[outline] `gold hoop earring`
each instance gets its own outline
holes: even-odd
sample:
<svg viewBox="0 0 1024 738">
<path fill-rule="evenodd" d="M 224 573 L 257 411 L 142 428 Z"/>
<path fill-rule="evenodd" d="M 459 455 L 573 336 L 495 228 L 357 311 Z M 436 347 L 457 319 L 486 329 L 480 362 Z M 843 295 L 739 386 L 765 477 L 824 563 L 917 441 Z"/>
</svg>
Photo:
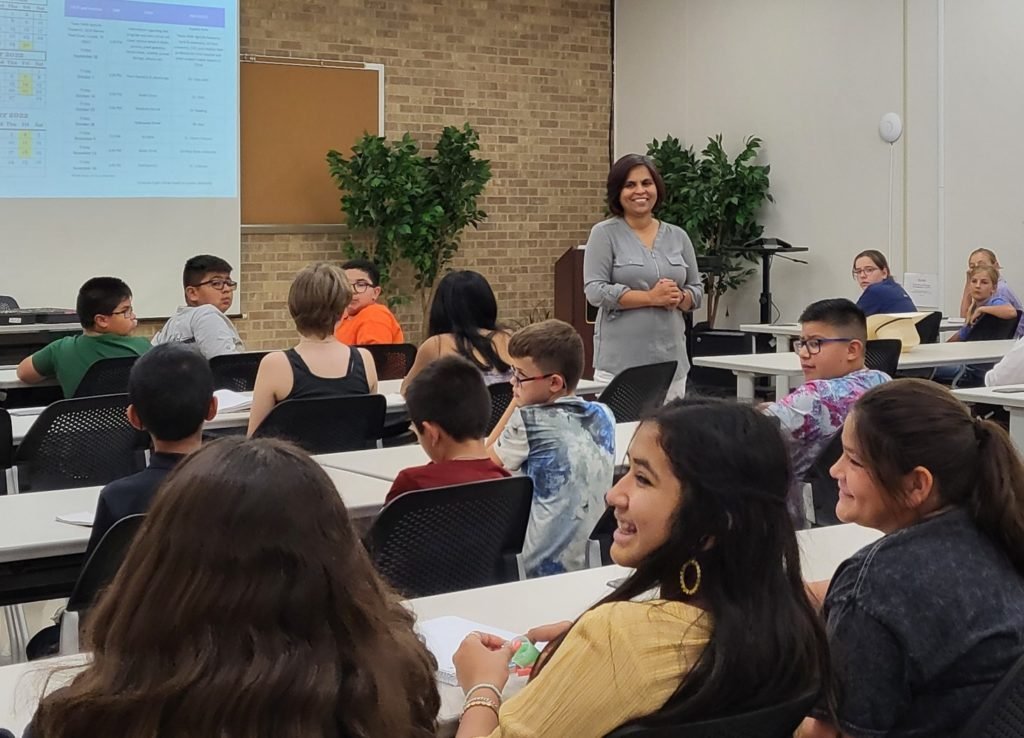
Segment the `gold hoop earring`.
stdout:
<svg viewBox="0 0 1024 738">
<path fill-rule="evenodd" d="M 680 587 L 682 592 L 686 595 L 691 596 L 695 594 L 699 589 L 702 574 L 700 565 L 693 557 L 680 568 Z M 689 572 L 692 566 L 695 575 L 693 584 L 688 586 L 686 582 L 688 572 Z"/>
</svg>

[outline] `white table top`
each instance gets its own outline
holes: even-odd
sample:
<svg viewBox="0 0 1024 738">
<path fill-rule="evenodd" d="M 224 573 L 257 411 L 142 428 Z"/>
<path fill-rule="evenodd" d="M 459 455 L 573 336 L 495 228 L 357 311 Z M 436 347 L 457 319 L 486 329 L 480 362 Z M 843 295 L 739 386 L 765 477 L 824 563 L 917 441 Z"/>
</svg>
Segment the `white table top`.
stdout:
<svg viewBox="0 0 1024 738">
<path fill-rule="evenodd" d="M 778 336 L 799 337 L 801 330 L 801 324 L 797 322 L 790 323 L 771 323 L 767 324 L 761 323 L 756 324 L 750 323 L 740 325 L 739 328 L 742 332 L 767 334 Z M 940 323 L 940 331 L 956 331 L 964 325 L 965 321 L 961 318 L 944 317 Z"/>
<path fill-rule="evenodd" d="M 56 515 L 94 511 L 101 487 L 85 488 L 26 493 L 0 496 L 0 563 L 55 556 L 80 554 L 84 552 L 92 528 L 56 521 Z M 324 467 L 343 499 L 353 518 L 374 517 L 382 506 L 391 484 L 387 481 L 337 469 Z"/>
<path fill-rule="evenodd" d="M 344 470 L 392 482 L 403 469 L 428 463 L 429 459 L 421 447 L 416 444 L 411 445 L 379 449 L 371 449 L 318 455 L 314 457 L 319 463 L 325 466 Z M 624 464 L 626 451 L 638 424 L 638 422 L 616 424 L 616 464 Z"/>
<path fill-rule="evenodd" d="M 417 599 L 406 603 L 419 619 L 428 619 L 446 615 L 455 615 L 500 629 L 521 633 L 536 625 L 574 618 L 608 591 L 607 582 L 629 572 L 616 565 L 555 576 Z M 0 667 L 0 724 L 19 736 L 33 714 L 45 680 L 53 668 L 79 662 L 85 657 L 79 655 Z M 830 577 L 840 562 L 881 535 L 876 531 L 849 525 L 797 532 L 805 578 L 811 580 Z M 439 718 L 447 735 L 451 733 L 463 701 L 461 689 L 439 684 L 442 700 Z M 58 687 L 63 683 L 55 679 L 50 688 Z"/>
<path fill-rule="evenodd" d="M 82 325 L 76 321 L 67 323 L 37 323 L 10 325 L 0 325 L 0 335 L 7 335 L 44 332 L 82 333 Z"/>
<path fill-rule="evenodd" d="M 57 384 L 56 380 L 52 378 L 46 380 L 36 385 L 30 385 L 23 382 L 16 377 L 16 366 L 5 367 L 0 368 L 0 390 L 22 389 L 34 386 L 52 386 Z"/>
<path fill-rule="evenodd" d="M 1008 408 L 1024 408 L 1024 384 L 1017 384 L 1000 387 L 984 387 L 953 390 L 953 394 L 965 403 L 981 403 L 993 405 L 998 405 Z M 1004 390 L 1016 390 L 1011 393 Z"/>
<path fill-rule="evenodd" d="M 899 369 L 916 369 L 949 365 L 998 362 L 1010 349 L 1016 341 L 1010 340 L 922 344 L 900 355 Z M 693 363 L 697 366 L 724 369 L 740 373 L 770 375 L 802 375 L 797 354 L 793 352 L 694 357 Z"/>
</svg>

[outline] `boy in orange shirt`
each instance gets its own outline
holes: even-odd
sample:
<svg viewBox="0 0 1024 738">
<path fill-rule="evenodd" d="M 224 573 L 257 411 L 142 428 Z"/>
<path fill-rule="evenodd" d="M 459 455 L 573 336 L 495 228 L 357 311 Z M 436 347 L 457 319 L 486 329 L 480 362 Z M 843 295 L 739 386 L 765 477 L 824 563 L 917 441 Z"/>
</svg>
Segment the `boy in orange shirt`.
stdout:
<svg viewBox="0 0 1024 738">
<path fill-rule="evenodd" d="M 394 315 L 386 306 L 378 302 L 381 292 L 379 284 L 379 271 L 373 262 L 365 259 L 358 259 L 345 262 L 342 267 L 353 289 L 354 296 L 346 311 L 335 329 L 335 337 L 345 345 L 396 344 L 405 342 L 403 332 Z"/>
</svg>

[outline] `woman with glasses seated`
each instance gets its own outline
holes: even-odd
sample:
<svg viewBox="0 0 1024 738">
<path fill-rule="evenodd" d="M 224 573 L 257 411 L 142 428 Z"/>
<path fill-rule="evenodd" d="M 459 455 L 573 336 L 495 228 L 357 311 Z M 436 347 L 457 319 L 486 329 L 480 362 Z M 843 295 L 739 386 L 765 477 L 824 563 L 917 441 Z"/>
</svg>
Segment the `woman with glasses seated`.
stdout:
<svg viewBox="0 0 1024 738">
<path fill-rule="evenodd" d="M 481 274 L 470 270 L 459 270 L 447 273 L 439 283 L 430 309 L 428 325 L 428 338 L 420 345 L 414 362 L 402 384 L 403 394 L 411 381 L 422 369 L 441 356 L 455 354 L 467 359 L 482 371 L 486 385 L 510 381 L 512 374 L 508 345 L 511 334 L 497 323 L 497 303 L 491 286 Z"/>
<path fill-rule="evenodd" d="M 261 360 L 254 387 L 248 434 L 252 435 L 277 403 L 290 399 L 328 399 L 377 393 L 377 376 L 374 361 L 366 349 L 353 348 L 339 342 L 334 335 L 335 326 L 352 297 L 351 286 L 340 268 L 331 264 L 319 263 L 307 267 L 298 273 L 289 290 L 288 308 L 300 335 L 298 345 L 290 350 L 270 352 Z"/>
<path fill-rule="evenodd" d="M 380 271 L 372 261 L 365 259 L 354 259 L 341 265 L 352 287 L 353 297 L 336 328 L 335 338 L 346 345 L 397 344 L 405 343 L 402 329 L 395 316 L 387 306 L 379 302 L 382 290 L 380 283 Z"/>
<path fill-rule="evenodd" d="M 867 315 L 916 312 L 917 309 L 906 290 L 891 276 L 887 259 L 879 250 L 864 250 L 856 256 L 853 264 L 852 275 L 863 291 L 856 304 Z"/>
</svg>

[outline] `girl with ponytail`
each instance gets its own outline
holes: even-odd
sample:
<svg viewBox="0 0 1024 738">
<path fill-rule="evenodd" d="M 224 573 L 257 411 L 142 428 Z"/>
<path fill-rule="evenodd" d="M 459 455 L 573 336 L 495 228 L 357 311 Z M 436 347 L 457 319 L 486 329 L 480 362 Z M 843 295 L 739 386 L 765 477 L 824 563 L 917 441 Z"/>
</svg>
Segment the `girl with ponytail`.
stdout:
<svg viewBox="0 0 1024 738">
<path fill-rule="evenodd" d="M 992 421 L 972 418 L 966 407 L 944 388 L 929 381 L 904 378 L 869 390 L 856 404 L 843 429 L 843 455 L 830 471 L 839 484 L 838 518 L 881 530 L 886 535 L 842 564 L 829 585 L 823 607 L 840 695 L 834 720 L 806 720 L 800 738 L 955 736 L 996 684 L 1024 652 L 1024 466 L 1007 433 Z"/>
</svg>

